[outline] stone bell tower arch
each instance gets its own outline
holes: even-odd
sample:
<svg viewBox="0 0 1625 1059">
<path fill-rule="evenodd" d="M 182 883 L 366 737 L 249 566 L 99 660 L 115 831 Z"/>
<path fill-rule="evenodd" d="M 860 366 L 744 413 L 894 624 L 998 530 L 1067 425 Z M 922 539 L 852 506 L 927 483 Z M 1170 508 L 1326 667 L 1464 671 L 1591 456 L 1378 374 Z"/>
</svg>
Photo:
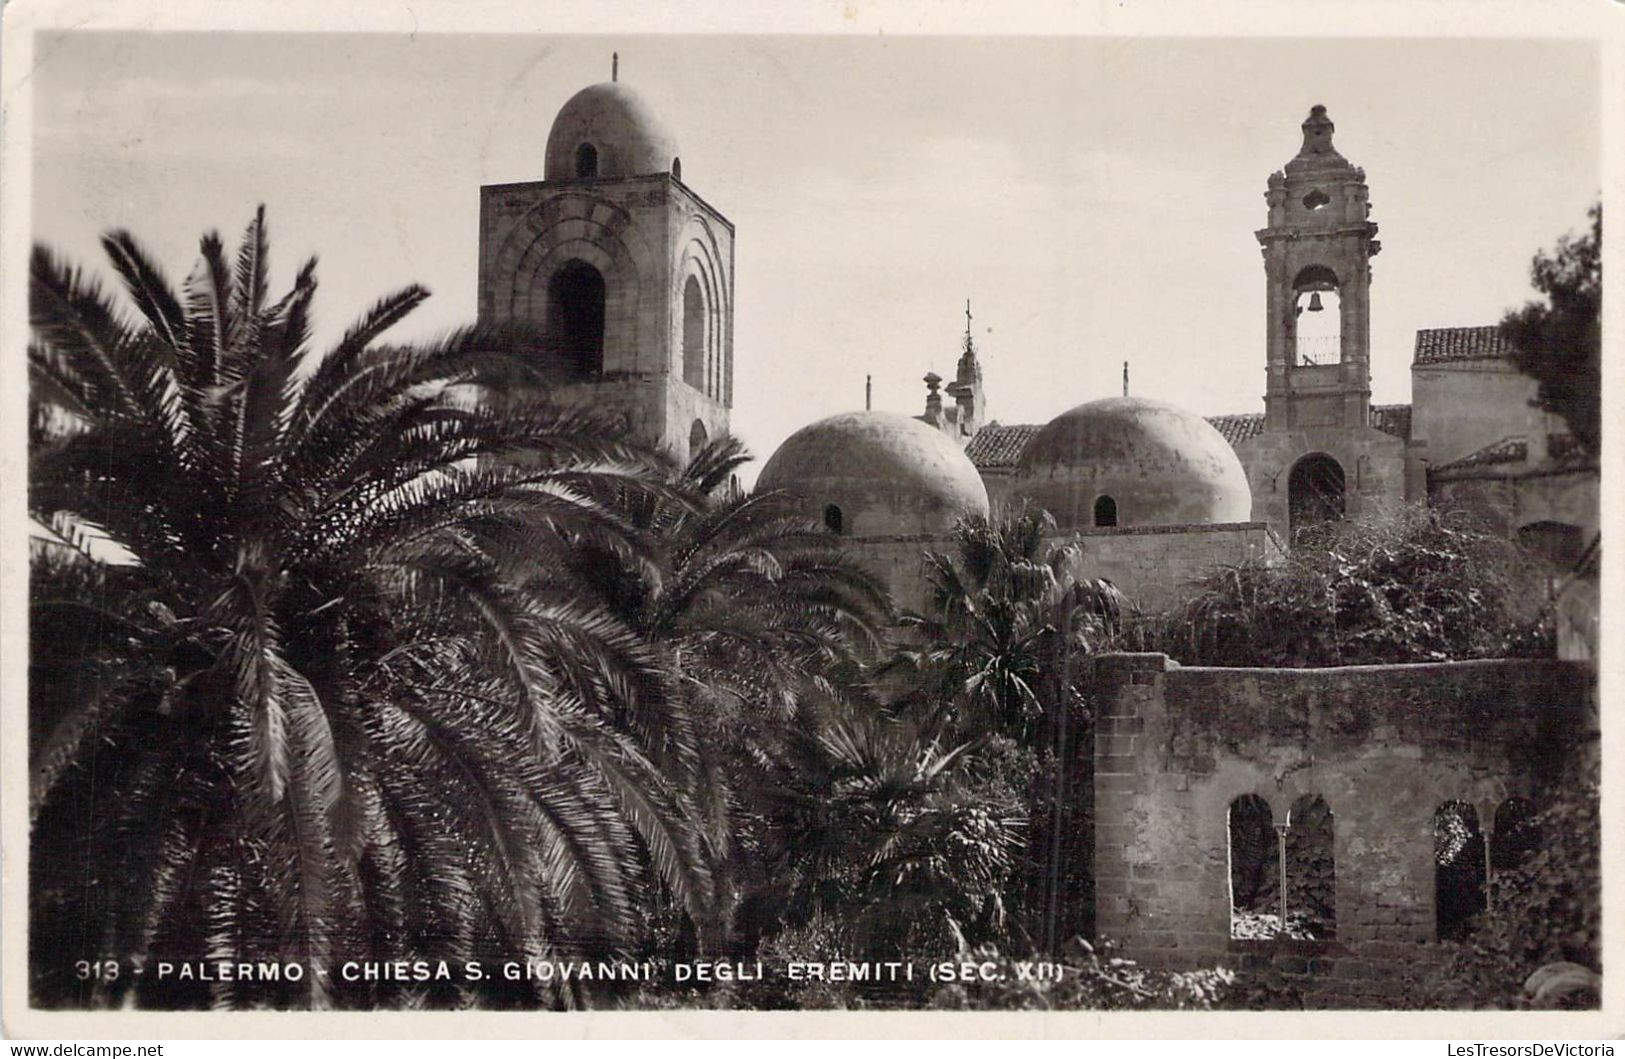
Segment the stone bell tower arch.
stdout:
<svg viewBox="0 0 1625 1059">
<path fill-rule="evenodd" d="M 1267 277 L 1267 345 L 1266 430 L 1329 426 L 1364 427 L 1370 419 L 1370 259 L 1379 252 L 1363 169 L 1350 164 L 1332 145 L 1334 126 L 1323 105 L 1315 105 L 1302 125 L 1303 145 L 1296 156 L 1268 179 L 1268 226 L 1258 231 Z"/>
</svg>

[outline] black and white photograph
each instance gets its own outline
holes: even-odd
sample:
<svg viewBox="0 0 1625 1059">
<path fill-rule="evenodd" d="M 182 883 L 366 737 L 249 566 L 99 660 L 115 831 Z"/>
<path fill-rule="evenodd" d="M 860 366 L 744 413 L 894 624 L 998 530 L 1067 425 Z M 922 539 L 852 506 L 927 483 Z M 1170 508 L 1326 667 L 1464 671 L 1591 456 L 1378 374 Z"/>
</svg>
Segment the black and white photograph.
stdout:
<svg viewBox="0 0 1625 1059">
<path fill-rule="evenodd" d="M 5 132 L 5 847 L 7 1028 L 208 1013 L 353 1013 L 534 1014 L 565 1035 L 575 1019 L 648 1011 L 749 1021 L 759 1014 L 1156 1013 L 1200 1037 L 1231 1012 L 1291 1020 L 1358 1011 L 1348 1036 L 1377 1034 L 1376 1013 L 1472 1013 L 1492 1036 L 1617 1036 L 1603 987 L 1603 828 L 1606 732 L 1602 473 L 1619 421 L 1604 426 L 1602 272 L 1613 44 L 1583 18 L 1572 33 L 1402 33 L 1120 31 L 1079 18 L 1048 31 L 890 23 L 845 4 L 806 27 L 612 26 L 509 11 L 506 24 L 381 4 L 370 28 L 258 19 L 187 25 L 41 18 L 8 19 Z"/>
</svg>

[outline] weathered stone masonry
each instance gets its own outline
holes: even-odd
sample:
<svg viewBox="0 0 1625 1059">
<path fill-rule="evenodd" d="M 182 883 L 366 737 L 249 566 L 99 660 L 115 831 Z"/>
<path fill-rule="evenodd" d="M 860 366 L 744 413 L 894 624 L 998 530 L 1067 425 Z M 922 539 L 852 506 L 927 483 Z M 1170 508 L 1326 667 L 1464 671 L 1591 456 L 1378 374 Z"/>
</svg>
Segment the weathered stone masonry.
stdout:
<svg viewBox="0 0 1625 1059">
<path fill-rule="evenodd" d="M 1535 795 L 1542 781 L 1554 777 L 1595 722 L 1592 670 L 1581 663 L 1505 660 L 1304 670 L 1184 668 L 1160 654 L 1113 654 L 1096 660 L 1100 707 L 1095 746 L 1097 933 L 1121 942 L 1127 955 L 1163 967 L 1271 966 L 1314 1007 L 1387 1007 L 1436 952 L 1433 813 L 1445 801 L 1466 800 L 1488 821 L 1504 798 Z M 1336 941 L 1234 940 L 1230 937 L 1229 805 L 1246 793 L 1263 797 L 1281 822 L 1299 796 L 1322 796 L 1334 814 Z"/>
</svg>

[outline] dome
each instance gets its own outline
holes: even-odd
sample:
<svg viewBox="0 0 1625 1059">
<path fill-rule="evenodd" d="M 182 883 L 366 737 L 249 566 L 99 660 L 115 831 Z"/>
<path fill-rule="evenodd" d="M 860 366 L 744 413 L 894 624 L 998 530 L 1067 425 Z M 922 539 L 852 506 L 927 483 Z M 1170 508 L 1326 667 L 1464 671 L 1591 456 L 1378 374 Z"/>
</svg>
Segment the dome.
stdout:
<svg viewBox="0 0 1625 1059">
<path fill-rule="evenodd" d="M 1084 403 L 1055 418 L 1036 434 L 1021 453 L 1014 491 L 1050 512 L 1062 528 L 1085 528 L 1097 525 L 1150 526 L 1247 521 L 1251 514 L 1251 490 L 1241 463 L 1228 442 L 1206 420 L 1169 404 L 1124 396 Z"/>
<path fill-rule="evenodd" d="M 863 536 L 932 534 L 946 532 L 963 516 L 989 514 L 987 492 L 975 467 L 951 439 L 923 422 L 898 414 L 868 411 L 843 413 L 811 424 L 791 435 L 770 458 L 758 478 L 758 489 L 784 491 L 801 497 L 809 514 L 842 533 Z"/>
<path fill-rule="evenodd" d="M 544 174 L 546 180 L 570 180 L 588 177 L 608 178 L 627 177 L 672 172 L 678 156 L 675 138 L 640 96 L 620 82 L 607 82 L 586 87 L 567 100 L 554 120 L 547 142 Z"/>
</svg>

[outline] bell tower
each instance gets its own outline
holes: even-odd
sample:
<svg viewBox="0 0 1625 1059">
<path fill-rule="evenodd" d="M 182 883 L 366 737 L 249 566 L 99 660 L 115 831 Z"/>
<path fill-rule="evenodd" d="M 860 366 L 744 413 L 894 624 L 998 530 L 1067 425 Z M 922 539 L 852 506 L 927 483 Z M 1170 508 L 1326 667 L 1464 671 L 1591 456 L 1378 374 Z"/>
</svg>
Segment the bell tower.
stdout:
<svg viewBox="0 0 1625 1059">
<path fill-rule="evenodd" d="M 1370 214 L 1364 170 L 1349 163 L 1333 146 L 1334 126 L 1323 105 L 1315 105 L 1302 125 L 1303 144 L 1296 156 L 1267 180 L 1268 226 L 1255 234 L 1262 247 L 1267 281 L 1267 344 L 1266 431 L 1281 431 L 1320 427 L 1367 427 L 1370 401 L 1369 315 L 1370 259 L 1381 250 Z"/>
<path fill-rule="evenodd" d="M 585 87 L 566 102 L 554 120 L 546 143 L 543 180 L 481 187 L 478 294 L 480 322 L 524 321 L 538 329 L 544 355 L 562 374 L 555 393 L 564 401 L 590 403 L 621 413 L 634 438 L 685 460 L 705 442 L 728 431 L 733 386 L 734 226 L 686 184 L 675 139 L 642 98 L 618 80 L 618 59 L 611 81 Z"/>
</svg>

